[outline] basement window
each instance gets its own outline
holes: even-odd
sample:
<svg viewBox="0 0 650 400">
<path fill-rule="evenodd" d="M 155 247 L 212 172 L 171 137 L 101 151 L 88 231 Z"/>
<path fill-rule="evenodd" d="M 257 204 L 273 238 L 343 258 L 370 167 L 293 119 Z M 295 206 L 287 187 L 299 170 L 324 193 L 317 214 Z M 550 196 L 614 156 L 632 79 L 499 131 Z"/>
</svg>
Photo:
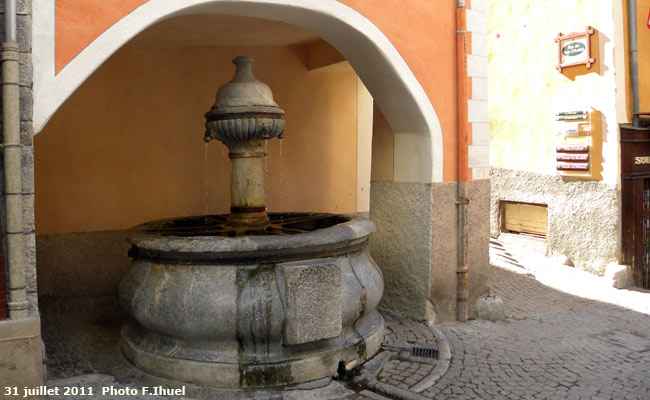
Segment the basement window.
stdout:
<svg viewBox="0 0 650 400">
<path fill-rule="evenodd" d="M 501 232 L 518 234 L 543 239 L 545 239 L 547 234 L 547 219 L 548 221 L 547 205 L 505 201 L 500 201 Z"/>
</svg>

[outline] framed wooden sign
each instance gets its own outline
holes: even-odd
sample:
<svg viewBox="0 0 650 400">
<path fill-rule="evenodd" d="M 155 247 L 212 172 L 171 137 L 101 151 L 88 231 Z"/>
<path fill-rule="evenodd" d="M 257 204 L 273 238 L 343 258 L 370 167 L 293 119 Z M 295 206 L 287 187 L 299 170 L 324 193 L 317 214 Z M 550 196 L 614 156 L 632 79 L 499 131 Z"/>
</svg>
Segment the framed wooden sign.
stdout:
<svg viewBox="0 0 650 400">
<path fill-rule="evenodd" d="M 585 64 L 587 68 L 591 68 L 591 64 L 595 64 L 595 58 L 592 58 L 591 53 L 590 36 L 594 33 L 594 29 L 588 25 L 586 31 L 578 33 L 573 32 L 567 35 L 563 35 L 559 32 L 554 42 L 558 43 L 558 65 L 556 65 L 556 69 L 561 72 L 563 68 L 572 66 Z"/>
</svg>

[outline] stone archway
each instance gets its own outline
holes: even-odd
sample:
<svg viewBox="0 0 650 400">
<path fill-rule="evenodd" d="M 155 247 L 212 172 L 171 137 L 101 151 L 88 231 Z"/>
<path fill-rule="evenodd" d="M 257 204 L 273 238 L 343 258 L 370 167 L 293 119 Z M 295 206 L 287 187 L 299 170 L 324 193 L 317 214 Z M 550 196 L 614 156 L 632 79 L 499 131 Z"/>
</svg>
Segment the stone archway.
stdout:
<svg viewBox="0 0 650 400">
<path fill-rule="evenodd" d="M 34 131 L 38 133 L 61 105 L 84 81 L 118 49 L 149 26 L 171 17 L 194 14 L 220 14 L 271 19 L 306 28 L 333 46 L 346 58 L 363 81 L 389 122 L 394 133 L 394 154 L 393 181 L 374 185 L 371 191 L 371 216 L 379 228 L 373 251 L 386 276 L 386 306 L 394 311 L 417 318 L 431 317 L 430 289 L 433 233 L 433 183 L 442 181 L 443 159 L 441 126 L 429 98 L 402 57 L 388 39 L 373 23 L 351 8 L 337 1 L 307 0 L 302 1 L 286 0 L 190 0 L 182 3 L 166 0 L 150 0 L 120 20 L 95 39 L 55 76 L 54 63 L 54 6 L 45 2 L 34 6 Z"/>
<path fill-rule="evenodd" d="M 285 22 L 308 29 L 335 47 L 351 64 L 378 103 L 395 133 L 395 180 L 406 182 L 438 182 L 442 180 L 442 134 L 438 118 L 426 94 L 404 60 L 386 37 L 373 23 L 351 8 L 336 1 L 305 0 L 299 2 L 291 0 L 193 0 L 180 3 L 167 0 L 150 0 L 123 18 L 99 36 L 65 67 L 54 76 L 54 5 L 40 4 L 34 6 L 35 33 L 34 44 L 34 131 L 39 132 L 57 109 L 110 55 L 143 30 L 161 20 L 179 15 L 211 13 L 262 18 Z"/>
</svg>

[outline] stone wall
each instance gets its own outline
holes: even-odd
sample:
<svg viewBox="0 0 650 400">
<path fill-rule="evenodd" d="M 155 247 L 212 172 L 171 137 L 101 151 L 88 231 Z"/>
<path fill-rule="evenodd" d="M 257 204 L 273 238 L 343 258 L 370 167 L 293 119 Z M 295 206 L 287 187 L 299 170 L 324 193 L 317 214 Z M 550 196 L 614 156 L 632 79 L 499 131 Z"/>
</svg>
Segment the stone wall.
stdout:
<svg viewBox="0 0 650 400">
<path fill-rule="evenodd" d="M 33 80 L 31 54 L 32 21 L 31 10 L 31 0 L 18 0 L 17 5 L 17 39 L 20 49 L 20 104 L 21 142 L 23 149 L 22 167 L 23 171 L 22 177 L 23 181 L 25 252 L 25 265 L 27 293 L 32 313 L 37 313 L 36 272 L 35 249 L 34 207 L 33 142 L 33 133 L 32 124 L 33 108 L 32 85 Z M 0 1 L 0 42 L 4 42 L 4 3 Z M 4 181 L 2 181 L 1 188 L 4 192 Z M 4 220 L 4 201 L 2 215 Z"/>
<path fill-rule="evenodd" d="M 115 296 L 119 282 L 127 271 L 130 261 L 127 255 L 130 245 L 125 239 L 127 232 L 123 230 L 43 235 L 37 235 L 36 239 L 37 245 L 39 297 L 49 296 L 55 298 L 74 296 Z"/>
<path fill-rule="evenodd" d="M 605 266 L 609 263 L 617 261 L 620 245 L 621 228 L 619 216 L 620 194 L 615 186 L 600 182 L 566 178 L 560 176 L 498 168 L 493 168 L 491 172 L 492 189 L 491 200 L 491 236 L 497 238 L 500 234 L 499 201 L 511 201 L 544 204 L 548 206 L 548 224 L 545 251 L 547 256 L 566 256 L 578 268 L 599 274 L 603 274 Z"/>
<path fill-rule="evenodd" d="M 380 308 L 387 311 L 416 319 L 433 321 L 437 323 L 456 320 L 456 272 L 458 260 L 457 247 L 457 186 L 455 182 L 429 184 L 380 181 L 372 181 L 370 218 L 377 226 L 377 233 L 371 236 L 371 254 L 384 273 L 385 289 Z M 476 180 L 466 183 L 466 192 L 470 200 L 468 211 L 469 225 L 469 239 L 468 258 L 470 269 L 468 273 L 470 316 L 474 314 L 474 300 L 486 292 L 486 274 L 489 261 L 489 200 L 490 180 Z M 431 203 L 430 212 L 423 206 Z"/>
<path fill-rule="evenodd" d="M 489 179 L 483 179 L 470 181 L 465 184 L 466 194 L 469 200 L 468 209 L 468 222 L 469 226 L 468 237 L 468 256 L 469 270 L 468 274 L 469 308 L 470 318 L 476 317 L 476 313 L 474 309 L 476 299 L 486 294 L 487 288 L 489 260 L 490 222 L 490 204 L 491 182 Z"/>
<path fill-rule="evenodd" d="M 431 258 L 431 273 L 429 277 L 429 297 L 434 307 L 437 322 L 456 319 L 456 272 L 458 260 L 457 223 L 457 207 L 455 203 L 457 196 L 457 182 L 435 183 L 433 199 L 433 236 Z"/>
<path fill-rule="evenodd" d="M 371 185 L 370 208 L 370 219 L 377 225 L 377 232 L 370 237 L 370 253 L 382 271 L 385 284 L 384 294 L 379 307 L 384 310 L 417 319 L 430 319 L 433 315 L 427 315 L 429 291 L 429 268 L 432 256 L 433 222 L 432 208 L 427 210 L 423 205 L 432 205 L 434 191 L 433 184 L 380 181 L 372 181 Z"/>
<path fill-rule="evenodd" d="M 43 384 L 43 371 L 42 348 L 40 320 L 35 318 L 27 318 L 29 319 L 0 321 L 0 381 L 2 385 L 4 399 L 9 397 L 4 394 L 5 387 L 17 387 L 22 396 L 23 387 L 33 388 Z"/>
<path fill-rule="evenodd" d="M 24 248 L 25 252 L 24 263 L 26 279 L 27 298 L 30 304 L 30 314 L 28 319 L 0 321 L 0 361 L 0 380 L 5 386 L 28 387 L 35 387 L 42 384 L 44 375 L 43 358 L 43 346 L 41 338 L 41 329 L 38 308 L 36 268 L 35 227 L 34 218 L 33 131 L 32 127 L 33 111 L 32 85 L 33 81 L 31 53 L 32 25 L 32 0 L 17 0 L 17 39 L 20 49 L 20 63 L 19 67 L 20 81 L 20 132 L 22 148 L 22 186 L 24 221 Z M 4 42 L 4 3 L 0 2 L 0 42 Z M 0 187 L 3 192 L 2 211 L 2 218 L 5 222 L 4 183 L 4 169 L 1 175 Z M 3 221 L 2 232 L 6 229 Z M 0 159 L 0 166 L 5 165 Z"/>
</svg>

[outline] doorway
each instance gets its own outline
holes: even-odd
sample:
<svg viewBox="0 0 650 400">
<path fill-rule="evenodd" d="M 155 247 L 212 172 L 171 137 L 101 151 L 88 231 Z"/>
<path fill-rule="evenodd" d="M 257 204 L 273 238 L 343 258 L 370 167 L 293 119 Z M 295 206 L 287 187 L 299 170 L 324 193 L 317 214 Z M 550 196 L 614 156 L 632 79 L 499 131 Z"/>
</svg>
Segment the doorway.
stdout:
<svg viewBox="0 0 650 400">
<path fill-rule="evenodd" d="M 650 119 L 641 127 L 636 128 L 627 124 L 621 125 L 622 217 L 622 263 L 632 266 L 635 284 L 646 289 L 650 289 Z"/>
</svg>

